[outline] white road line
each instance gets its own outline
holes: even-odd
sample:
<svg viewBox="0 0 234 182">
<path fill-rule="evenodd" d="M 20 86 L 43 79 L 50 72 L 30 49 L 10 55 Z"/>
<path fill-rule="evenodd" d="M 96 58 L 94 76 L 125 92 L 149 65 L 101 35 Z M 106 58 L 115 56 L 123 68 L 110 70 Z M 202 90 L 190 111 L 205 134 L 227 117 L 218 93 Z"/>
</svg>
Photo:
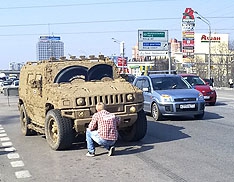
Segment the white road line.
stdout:
<svg viewBox="0 0 234 182">
<path fill-rule="evenodd" d="M 20 157 L 18 153 L 11 153 L 7 154 L 8 159 L 15 159 Z"/>
<path fill-rule="evenodd" d="M 6 146 L 4 147 L 8 146 L 12 146 L 12 142 L 4 142 L 3 141 L 2 146 Z"/>
<path fill-rule="evenodd" d="M 0 137 L 4 137 L 8 135 L 6 133 L 2 133 L 1 135 L 0 133 Z"/>
<path fill-rule="evenodd" d="M 10 151 L 15 151 L 17 150 L 13 147 L 8 147 L 3 150 L 7 151 L 12 152 Z"/>
<path fill-rule="evenodd" d="M 28 170 L 21 170 L 23 171 L 19 171 L 15 172 L 16 179 L 17 178 L 26 178 L 31 177 L 31 175 Z"/>
<path fill-rule="evenodd" d="M 24 165 L 23 161 L 12 161 L 14 162 L 10 162 L 12 167 L 20 167 L 24 166 Z"/>
<path fill-rule="evenodd" d="M 9 141 L 10 140 L 9 137 L 2 137 L 4 138 L 0 138 L 0 141 Z"/>
<path fill-rule="evenodd" d="M 9 152 L 15 152 L 13 153 L 11 153 L 7 154 L 8 159 L 16 159 L 20 158 L 20 155 L 17 153 L 15 153 L 16 149 L 11 145 L 13 145 L 11 141 L 10 143 L 10 139 L 5 132 L 5 131 L 1 124 L 0 127 L 0 141 L 2 142 L 2 146 L 7 148 L 4 148 L 5 151 Z M 15 175 L 17 179 L 30 178 L 32 176 L 28 170 L 23 170 L 15 172 Z M 11 166 L 15 168 L 20 167 L 24 167 L 24 164 L 22 160 L 17 160 L 19 161 L 14 161 L 10 162 Z M 1 177 L 1 173 L 0 175 Z"/>
</svg>

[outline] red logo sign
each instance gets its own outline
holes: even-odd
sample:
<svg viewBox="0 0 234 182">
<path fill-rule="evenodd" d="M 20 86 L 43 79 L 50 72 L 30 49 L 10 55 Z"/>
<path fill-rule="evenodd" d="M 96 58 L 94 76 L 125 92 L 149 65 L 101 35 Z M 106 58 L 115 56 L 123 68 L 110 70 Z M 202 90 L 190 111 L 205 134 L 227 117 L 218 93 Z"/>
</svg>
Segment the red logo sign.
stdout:
<svg viewBox="0 0 234 182">
<path fill-rule="evenodd" d="M 120 66 L 127 66 L 127 59 L 125 58 L 123 59 L 122 57 L 118 57 L 117 61 L 117 65 Z"/>
<path fill-rule="evenodd" d="M 183 20 L 188 19 L 193 19 L 194 21 L 194 14 L 193 16 L 194 10 L 193 12 L 192 8 L 186 8 L 184 13 L 183 14 L 183 19 L 182 17 Z"/>
</svg>

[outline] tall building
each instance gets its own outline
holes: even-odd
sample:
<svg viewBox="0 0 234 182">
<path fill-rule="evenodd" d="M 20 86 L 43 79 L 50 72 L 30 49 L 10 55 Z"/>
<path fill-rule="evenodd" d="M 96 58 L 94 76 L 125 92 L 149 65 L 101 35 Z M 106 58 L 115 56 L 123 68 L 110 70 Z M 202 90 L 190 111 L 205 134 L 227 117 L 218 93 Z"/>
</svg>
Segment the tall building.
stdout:
<svg viewBox="0 0 234 182">
<path fill-rule="evenodd" d="M 61 40 L 60 42 L 60 36 L 40 36 L 39 41 L 37 44 L 36 50 L 37 52 L 37 60 L 47 60 L 51 58 L 52 57 L 56 57 L 54 58 L 58 59 L 62 56 L 64 56 L 64 44 Z"/>
</svg>

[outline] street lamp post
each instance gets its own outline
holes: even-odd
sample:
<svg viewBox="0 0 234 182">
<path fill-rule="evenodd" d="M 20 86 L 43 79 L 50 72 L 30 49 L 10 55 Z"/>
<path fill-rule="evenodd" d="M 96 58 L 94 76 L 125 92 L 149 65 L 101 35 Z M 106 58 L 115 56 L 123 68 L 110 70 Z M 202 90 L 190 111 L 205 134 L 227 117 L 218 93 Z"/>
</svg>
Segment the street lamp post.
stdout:
<svg viewBox="0 0 234 182">
<path fill-rule="evenodd" d="M 209 49 L 208 64 L 208 77 L 210 80 L 211 76 L 211 26 L 209 20 L 204 17 L 197 12 L 195 11 L 193 12 L 199 16 L 197 18 L 199 19 L 208 25 L 209 29 Z"/>
<path fill-rule="evenodd" d="M 119 44 L 120 46 L 120 55 L 122 58 L 122 72 L 125 73 L 124 67 L 124 63 L 125 49 L 125 45 L 124 41 L 120 41 L 114 38 L 111 39 L 114 41 L 114 42 Z"/>
</svg>

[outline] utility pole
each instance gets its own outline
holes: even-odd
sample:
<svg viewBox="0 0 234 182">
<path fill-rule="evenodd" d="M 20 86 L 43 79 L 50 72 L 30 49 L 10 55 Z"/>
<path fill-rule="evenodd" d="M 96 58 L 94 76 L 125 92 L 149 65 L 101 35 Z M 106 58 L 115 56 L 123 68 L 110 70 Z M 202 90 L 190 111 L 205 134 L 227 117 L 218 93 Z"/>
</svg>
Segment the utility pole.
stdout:
<svg viewBox="0 0 234 182">
<path fill-rule="evenodd" d="M 199 16 L 197 18 L 199 19 L 208 25 L 209 31 L 209 46 L 208 44 L 209 48 L 208 63 L 208 67 L 207 71 L 208 69 L 208 73 L 207 75 L 209 80 L 211 77 L 211 26 L 209 20 L 204 17 L 197 12 L 195 11 L 193 12 Z"/>
<path fill-rule="evenodd" d="M 122 72 L 125 73 L 124 65 L 125 61 L 124 62 L 125 50 L 125 42 L 124 41 L 120 41 L 114 38 L 111 39 L 116 43 L 120 45 L 120 55 L 122 59 L 121 63 L 122 65 Z"/>
</svg>

